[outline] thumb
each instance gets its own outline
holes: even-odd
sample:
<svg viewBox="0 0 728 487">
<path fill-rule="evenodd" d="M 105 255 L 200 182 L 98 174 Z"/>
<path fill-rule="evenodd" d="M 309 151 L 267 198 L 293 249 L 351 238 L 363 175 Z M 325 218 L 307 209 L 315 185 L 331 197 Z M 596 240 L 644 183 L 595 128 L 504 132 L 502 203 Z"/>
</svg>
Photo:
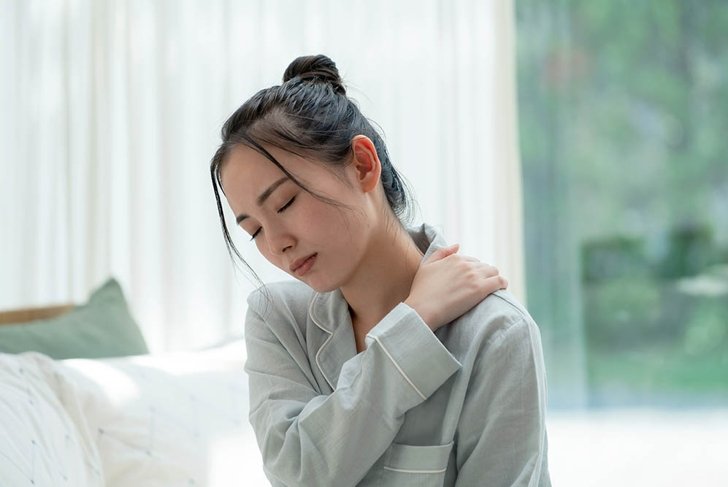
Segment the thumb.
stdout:
<svg viewBox="0 0 728 487">
<path fill-rule="evenodd" d="M 459 250 L 459 244 L 456 243 L 452 245 L 438 249 L 431 254 L 425 262 L 427 263 L 431 262 L 435 262 L 455 253 Z"/>
</svg>

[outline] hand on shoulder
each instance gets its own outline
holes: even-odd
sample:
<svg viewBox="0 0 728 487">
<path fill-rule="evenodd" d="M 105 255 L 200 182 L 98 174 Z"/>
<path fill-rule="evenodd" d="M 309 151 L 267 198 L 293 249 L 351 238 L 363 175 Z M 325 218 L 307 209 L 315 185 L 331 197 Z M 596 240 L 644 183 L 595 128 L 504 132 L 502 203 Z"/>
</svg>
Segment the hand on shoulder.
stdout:
<svg viewBox="0 0 728 487">
<path fill-rule="evenodd" d="M 433 331 L 457 318 L 469 310 L 495 291 L 506 288 L 508 284 L 504 277 L 500 276 L 498 269 L 475 258 L 458 254 L 459 244 L 439 249 L 422 262 L 416 274 L 408 297 L 404 302 L 414 309 Z"/>
</svg>

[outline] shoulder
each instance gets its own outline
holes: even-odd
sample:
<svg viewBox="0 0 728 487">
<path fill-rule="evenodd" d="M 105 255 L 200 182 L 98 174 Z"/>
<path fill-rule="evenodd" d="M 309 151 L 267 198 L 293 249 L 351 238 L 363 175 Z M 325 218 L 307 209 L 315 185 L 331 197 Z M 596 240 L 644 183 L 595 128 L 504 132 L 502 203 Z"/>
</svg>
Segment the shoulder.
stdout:
<svg viewBox="0 0 728 487">
<path fill-rule="evenodd" d="M 497 291 L 489 296 L 446 328 L 441 338 L 448 348 L 452 347 L 464 353 L 480 353 L 490 349 L 508 348 L 522 350 L 526 352 L 536 346 L 540 349 L 540 332 L 536 323 L 523 305 L 509 291 Z"/>
<path fill-rule="evenodd" d="M 495 321 L 499 324 L 498 328 L 507 329 L 516 324 L 530 323 L 535 326 L 535 322 L 523 304 L 512 294 L 508 291 L 504 290 L 500 290 L 490 295 L 475 307 L 473 307 L 472 314 L 480 318 Z"/>
<path fill-rule="evenodd" d="M 288 321 L 305 322 L 310 303 L 316 294 L 314 290 L 299 281 L 281 281 L 263 285 L 251 293 L 247 298 L 248 308 L 248 318 L 253 314 L 266 321 Z"/>
</svg>

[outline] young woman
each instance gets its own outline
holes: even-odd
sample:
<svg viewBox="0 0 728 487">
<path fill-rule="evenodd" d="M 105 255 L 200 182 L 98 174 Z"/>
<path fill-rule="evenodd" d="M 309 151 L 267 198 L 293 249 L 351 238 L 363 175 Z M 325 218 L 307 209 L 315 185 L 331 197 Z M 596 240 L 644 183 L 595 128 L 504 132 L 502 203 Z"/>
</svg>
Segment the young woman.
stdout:
<svg viewBox="0 0 728 487">
<path fill-rule="evenodd" d="M 251 294 L 245 329 L 250 396 L 250 418 L 263 458 L 265 471 L 273 486 L 538 486 L 549 485 L 544 418 L 546 391 L 539 331 L 527 311 L 502 289 L 507 285 L 495 268 L 459 254 L 430 225 L 407 230 L 400 221 L 408 199 L 380 136 L 347 95 L 334 63 L 323 55 L 296 58 L 284 73 L 283 84 L 259 91 L 224 123 L 221 145 L 210 164 L 213 185 L 228 250 L 240 257 L 225 224 L 219 191 L 223 193 L 238 222 L 266 259 L 298 280 L 269 285 Z"/>
</svg>

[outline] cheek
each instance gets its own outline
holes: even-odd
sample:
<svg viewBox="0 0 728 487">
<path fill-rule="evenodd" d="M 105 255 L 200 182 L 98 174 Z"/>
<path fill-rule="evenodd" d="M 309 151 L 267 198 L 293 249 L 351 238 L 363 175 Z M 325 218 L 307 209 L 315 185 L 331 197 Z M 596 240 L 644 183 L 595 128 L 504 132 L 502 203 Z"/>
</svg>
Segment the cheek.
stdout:
<svg viewBox="0 0 728 487">
<path fill-rule="evenodd" d="M 256 247 L 258 251 L 267 261 L 275 266 L 280 268 L 280 259 L 278 256 L 271 252 L 269 247 L 264 237 L 260 237 L 255 240 Z"/>
<path fill-rule="evenodd" d="M 258 252 L 262 255 L 268 260 L 268 251 L 267 253 L 268 247 L 266 243 L 265 243 L 263 238 L 259 238 L 255 240 L 255 244 L 258 251 Z"/>
<path fill-rule="evenodd" d="M 317 221 L 315 225 L 317 231 L 321 236 L 321 240 L 328 243 L 329 246 L 334 247 L 336 251 L 340 253 L 339 257 L 352 258 L 359 254 L 366 240 L 368 225 L 366 220 L 356 209 L 338 208 L 330 208 L 325 217 Z"/>
</svg>

